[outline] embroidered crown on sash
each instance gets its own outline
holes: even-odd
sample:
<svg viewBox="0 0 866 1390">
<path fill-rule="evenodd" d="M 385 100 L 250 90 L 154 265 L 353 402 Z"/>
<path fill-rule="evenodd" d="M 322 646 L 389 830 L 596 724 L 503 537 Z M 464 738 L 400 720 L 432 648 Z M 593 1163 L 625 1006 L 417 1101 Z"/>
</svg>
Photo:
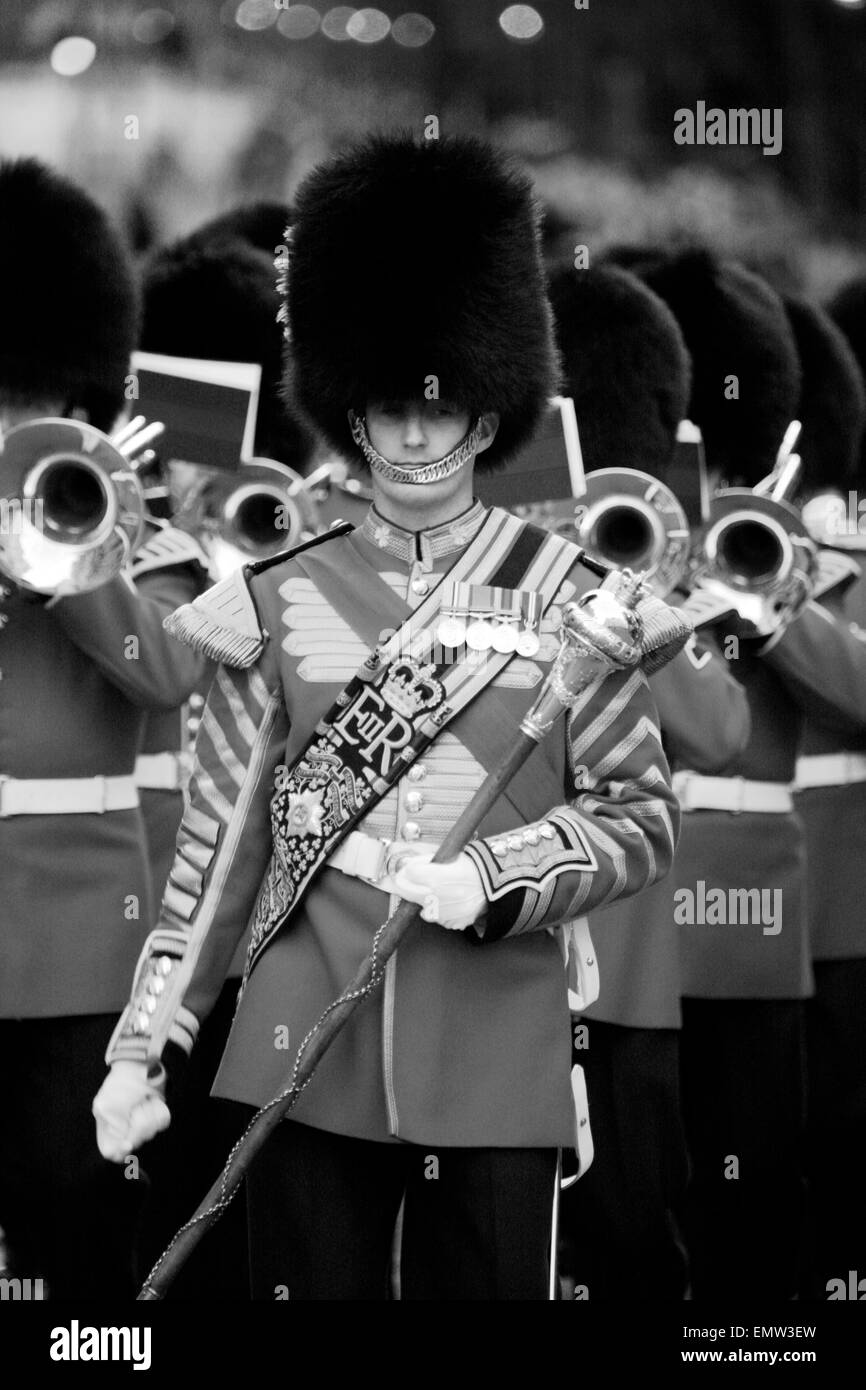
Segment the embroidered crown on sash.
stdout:
<svg viewBox="0 0 866 1390">
<path fill-rule="evenodd" d="M 410 658 L 401 658 L 392 663 L 389 673 L 381 688 L 381 695 L 395 711 L 407 718 L 413 718 L 417 713 L 438 706 L 444 699 L 444 689 L 434 675 L 436 667 L 432 664 L 420 666 Z"/>
</svg>

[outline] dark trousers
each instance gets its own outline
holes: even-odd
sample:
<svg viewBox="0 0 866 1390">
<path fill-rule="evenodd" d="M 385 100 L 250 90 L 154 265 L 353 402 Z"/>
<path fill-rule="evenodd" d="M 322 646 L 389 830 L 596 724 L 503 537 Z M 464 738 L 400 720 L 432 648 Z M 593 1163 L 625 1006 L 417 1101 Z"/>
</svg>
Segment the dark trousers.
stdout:
<svg viewBox="0 0 866 1390">
<path fill-rule="evenodd" d="M 804 1161 L 805 1059 L 803 1002 L 784 1000 L 718 1000 L 684 999 L 681 1059 L 683 1112 L 692 1170 L 683 1216 L 690 1259 L 693 1299 L 752 1298 L 765 1301 L 790 1299 L 796 1295 L 802 1252 L 805 1194 Z"/>
<path fill-rule="evenodd" d="M 808 1075 L 807 1164 L 809 1178 L 807 1260 L 802 1297 L 826 1300 L 828 1281 L 841 1278 L 847 1284 L 849 1270 L 866 1277 L 866 1032 L 866 958 L 815 963 L 816 996 L 806 1005 Z"/>
<path fill-rule="evenodd" d="M 562 1267 L 591 1300 L 653 1301 L 682 1299 L 687 1285 L 685 1251 L 674 1213 L 681 1203 L 686 1181 L 687 1163 L 679 1097 L 678 1035 L 675 1030 L 636 1029 L 585 1019 L 587 1045 L 574 1054 L 585 1070 L 595 1157 L 586 1174 L 562 1194 Z"/>
<path fill-rule="evenodd" d="M 91 1102 L 106 1074 L 104 1053 L 117 1019 L 114 1015 L 28 1020 L 0 1020 L 0 1103 L 4 1115 L 0 1138 L 0 1225 L 5 1233 L 13 1276 L 44 1279 L 48 1296 L 58 1299 L 133 1298 L 135 1290 L 132 1263 L 134 1229 L 146 1182 L 136 1161 L 119 1166 L 104 1160 L 98 1152 Z"/>
<path fill-rule="evenodd" d="M 252 1287 L 255 1300 L 382 1300 L 388 1297 L 389 1265 L 396 1218 L 404 1197 L 400 1283 L 402 1300 L 544 1300 L 548 1296 L 549 1248 L 557 1153 L 555 1149 L 460 1149 L 374 1142 L 331 1134 L 286 1120 L 276 1129 L 247 1179 Z"/>
<path fill-rule="evenodd" d="M 210 1089 L 224 1051 L 233 1016 L 239 982 L 233 979 L 224 986 L 219 1000 L 204 1023 L 187 1066 L 168 1097 L 172 1114 L 172 1125 L 141 1150 L 141 1161 L 150 1182 L 136 1247 L 137 1279 L 142 1283 L 181 1225 L 190 1218 L 221 1170 L 248 1117 L 248 1107 L 211 1097 Z M 217 1299 L 237 1301 L 249 1299 L 246 1211 L 242 1191 L 200 1242 L 165 1295 L 170 1300 L 199 1301 Z"/>
</svg>

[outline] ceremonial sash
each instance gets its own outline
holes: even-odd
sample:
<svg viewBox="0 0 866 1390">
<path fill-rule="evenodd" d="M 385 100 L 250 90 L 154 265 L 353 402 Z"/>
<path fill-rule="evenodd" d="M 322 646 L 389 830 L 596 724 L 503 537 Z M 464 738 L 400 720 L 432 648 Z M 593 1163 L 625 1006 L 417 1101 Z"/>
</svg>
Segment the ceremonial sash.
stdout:
<svg viewBox="0 0 866 1390">
<path fill-rule="evenodd" d="M 283 777 L 271 802 L 273 853 L 253 911 L 245 977 L 302 898 L 315 875 L 347 833 L 401 777 L 446 725 L 468 706 L 512 658 L 513 652 L 465 651 L 454 659 L 424 661 L 434 643 L 431 630 L 441 602 L 438 585 L 385 643 L 375 649 L 316 726 L 310 740 Z M 552 533 L 531 526 L 497 508 L 491 511 L 471 544 L 448 573 L 448 580 L 539 592 L 545 610 L 577 558 L 575 547 Z"/>
<path fill-rule="evenodd" d="M 372 648 L 384 628 L 399 629 L 413 615 L 410 608 L 371 565 L 356 550 L 348 539 L 346 546 L 326 546 L 297 557 L 297 563 L 327 601 L 362 641 Z M 518 722 L 510 709 L 494 690 L 488 687 L 484 701 L 464 707 L 451 723 L 451 730 L 487 771 L 497 766 L 509 751 L 518 733 Z M 542 757 L 523 764 L 503 792 L 524 820 L 535 819 L 539 802 L 556 806 L 563 796 L 562 775 L 551 759 L 549 742 L 538 745 Z M 556 589 L 542 597 L 542 612 L 549 608 Z M 439 586 L 453 582 L 453 573 L 448 573 Z M 572 568 L 576 557 L 573 546 L 567 573 Z"/>
</svg>

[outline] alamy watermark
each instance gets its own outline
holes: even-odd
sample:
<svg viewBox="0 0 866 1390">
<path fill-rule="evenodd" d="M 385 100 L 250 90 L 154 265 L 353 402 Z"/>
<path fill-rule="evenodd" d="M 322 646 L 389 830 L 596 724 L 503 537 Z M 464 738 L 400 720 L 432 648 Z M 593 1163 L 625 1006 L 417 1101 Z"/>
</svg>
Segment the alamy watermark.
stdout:
<svg viewBox="0 0 866 1390">
<path fill-rule="evenodd" d="M 677 925 L 762 925 L 763 935 L 776 936 L 782 929 L 782 889 L 708 888 L 704 880 L 698 880 L 694 891 L 686 888 L 677 889 L 674 894 L 674 920 Z"/>
<path fill-rule="evenodd" d="M 764 155 L 778 155 L 782 147 L 782 108 L 739 108 L 725 109 L 707 106 L 705 101 L 697 101 L 695 109 L 679 108 L 674 114 L 674 141 L 679 145 L 749 145 L 762 146 Z"/>
<path fill-rule="evenodd" d="M 43 498 L 30 498 L 24 499 L 13 497 L 11 498 L 0 498 L 0 536 L 21 535 L 25 526 L 34 527 L 41 532 L 43 528 Z"/>
</svg>

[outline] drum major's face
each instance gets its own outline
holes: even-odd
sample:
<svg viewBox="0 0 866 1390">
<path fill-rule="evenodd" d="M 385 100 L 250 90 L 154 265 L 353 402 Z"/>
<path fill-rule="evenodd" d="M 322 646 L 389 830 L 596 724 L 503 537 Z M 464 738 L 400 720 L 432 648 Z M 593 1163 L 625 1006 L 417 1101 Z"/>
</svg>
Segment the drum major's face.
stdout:
<svg viewBox="0 0 866 1390">
<path fill-rule="evenodd" d="M 389 462 L 408 467 L 425 465 L 443 458 L 459 444 L 468 432 L 472 422 L 469 412 L 452 402 L 442 400 L 386 401 L 368 402 L 366 414 L 368 436 L 373 447 Z"/>
</svg>

